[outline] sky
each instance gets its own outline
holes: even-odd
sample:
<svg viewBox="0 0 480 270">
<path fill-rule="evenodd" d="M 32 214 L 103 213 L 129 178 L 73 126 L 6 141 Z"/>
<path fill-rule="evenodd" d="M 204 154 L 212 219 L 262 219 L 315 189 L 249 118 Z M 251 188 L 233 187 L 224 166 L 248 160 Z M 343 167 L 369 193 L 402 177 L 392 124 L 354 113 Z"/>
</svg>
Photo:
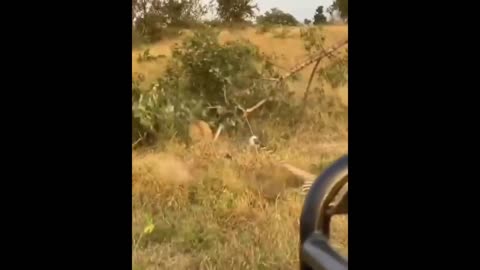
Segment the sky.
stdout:
<svg viewBox="0 0 480 270">
<path fill-rule="evenodd" d="M 260 10 L 257 15 L 263 14 L 267 11 L 273 8 L 278 8 L 284 12 L 292 14 L 299 22 L 303 22 L 305 18 L 312 20 L 315 13 L 316 8 L 321 5 L 324 6 L 324 13 L 327 17 L 330 16 L 326 13 L 326 9 L 333 3 L 333 0 L 253 0 L 258 6 Z M 211 0 L 200 0 L 205 4 L 209 4 Z M 206 17 L 208 18 L 212 18 L 214 14 L 207 14 Z"/>
<path fill-rule="evenodd" d="M 306 18 L 312 20 L 315 13 L 316 8 L 321 5 L 324 6 L 324 12 L 326 13 L 326 9 L 333 3 L 333 0 L 253 0 L 257 4 L 260 10 L 258 15 L 263 14 L 272 8 L 277 8 L 285 12 L 293 15 L 298 21 L 302 22 Z M 201 0 L 205 3 L 210 3 L 210 0 Z M 328 18 L 328 14 L 324 14 L 327 16 Z"/>
<path fill-rule="evenodd" d="M 275 7 L 285 12 L 293 15 L 298 21 L 302 22 L 306 18 L 312 20 L 316 9 L 320 5 L 324 6 L 324 12 L 332 4 L 333 0 L 256 0 L 255 2 L 257 3 L 260 9 L 261 14 Z"/>
</svg>

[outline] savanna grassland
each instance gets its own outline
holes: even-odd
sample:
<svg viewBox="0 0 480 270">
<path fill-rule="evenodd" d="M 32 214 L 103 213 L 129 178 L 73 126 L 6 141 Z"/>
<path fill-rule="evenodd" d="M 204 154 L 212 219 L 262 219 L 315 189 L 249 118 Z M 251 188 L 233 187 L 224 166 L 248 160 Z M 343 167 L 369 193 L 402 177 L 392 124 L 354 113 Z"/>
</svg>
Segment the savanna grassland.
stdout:
<svg viewBox="0 0 480 270">
<path fill-rule="evenodd" d="M 318 174 L 335 159 L 348 152 L 348 83 L 336 85 L 314 78 L 311 88 L 310 102 L 303 104 L 304 114 L 292 124 L 281 125 L 285 114 L 271 112 L 268 119 L 256 120 L 255 115 L 250 119 L 253 131 L 259 135 L 267 146 L 274 146 L 275 151 L 271 153 L 249 151 L 246 146 L 249 134 L 248 129 L 234 133 L 223 132 L 216 143 L 205 145 L 195 145 L 182 140 L 179 132 L 159 143 L 135 147 L 132 154 L 133 167 L 132 175 L 133 269 L 296 269 L 298 265 L 298 223 L 304 196 L 298 191 L 302 181 L 276 165 L 276 161 L 283 160 L 302 169 Z M 223 29 L 218 37 L 221 44 L 234 40 L 245 39 L 252 43 L 262 54 L 273 57 L 276 71 L 283 74 L 308 56 L 304 41 L 300 36 L 300 27 L 281 27 L 269 29 L 248 27 L 243 29 Z M 193 33 L 184 30 L 181 36 L 138 47 L 132 51 L 133 72 L 142 74 L 141 85 L 147 87 L 166 74 L 169 60 L 172 56 L 172 46 Z M 299 72 L 295 80 L 288 80 L 288 89 L 293 92 L 289 101 L 301 104 L 313 64 Z M 339 217 L 333 224 L 333 244 L 344 254 L 348 254 L 348 217 Z M 348 28 L 344 25 L 323 26 L 321 31 L 325 38 L 325 49 L 348 37 Z M 159 56 L 155 61 L 138 61 L 139 55 L 147 49 L 151 55 Z M 232 158 L 225 158 L 227 152 Z"/>
</svg>

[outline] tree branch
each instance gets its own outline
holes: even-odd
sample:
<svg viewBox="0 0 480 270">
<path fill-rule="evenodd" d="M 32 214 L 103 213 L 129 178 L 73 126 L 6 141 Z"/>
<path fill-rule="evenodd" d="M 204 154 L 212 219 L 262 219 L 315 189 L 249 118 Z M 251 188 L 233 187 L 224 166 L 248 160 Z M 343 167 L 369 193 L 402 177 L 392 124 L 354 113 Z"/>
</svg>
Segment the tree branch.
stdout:
<svg viewBox="0 0 480 270">
<path fill-rule="evenodd" d="M 223 123 L 222 125 L 221 123 L 218 128 L 214 137 L 213 142 L 215 142 L 218 138 L 224 127 Z"/>
<path fill-rule="evenodd" d="M 280 78 L 280 80 L 284 80 L 290 77 L 294 74 L 300 71 L 309 65 L 324 58 L 325 57 L 329 56 L 334 52 L 345 45 L 348 44 L 348 39 L 347 39 L 343 41 L 334 46 L 327 50 L 324 50 L 317 55 L 312 57 L 304 62 L 296 66 L 288 73 L 284 75 Z"/>
<path fill-rule="evenodd" d="M 306 60 L 296 65 L 287 73 L 283 75 L 279 78 L 264 78 L 263 80 L 275 81 L 278 83 L 287 79 L 305 68 L 311 64 L 317 62 L 326 57 L 334 57 L 333 52 L 334 52 L 345 45 L 348 44 L 348 39 L 347 39 L 330 48 L 326 50 L 324 50 L 316 55 L 310 57 Z"/>
<path fill-rule="evenodd" d="M 268 99 L 269 98 L 265 98 L 263 99 L 256 104 L 250 108 L 249 108 L 244 111 L 244 115 L 245 117 L 252 112 L 264 104 Z"/>
<path fill-rule="evenodd" d="M 313 78 L 315 74 L 315 72 L 318 67 L 321 60 L 322 59 L 318 59 L 310 75 L 310 76 L 304 95 L 303 102 L 303 104 L 305 108 L 308 97 L 310 87 L 313 80 Z"/>
<path fill-rule="evenodd" d="M 348 39 L 343 41 L 332 47 L 327 50 L 322 50 L 318 55 L 314 56 L 302 63 L 296 66 L 287 73 L 277 79 L 275 78 L 268 79 L 266 80 L 274 81 L 279 84 L 296 73 L 313 63 L 316 63 L 312 72 L 309 79 L 304 98 L 304 103 L 308 97 L 308 92 L 316 70 L 320 62 L 324 57 L 329 57 L 333 55 L 331 54 L 348 43 Z M 232 102 L 243 112 L 243 116 L 247 123 L 252 134 L 254 134 L 248 119 L 248 115 L 252 112 L 257 109 L 265 103 L 270 98 L 264 98 L 258 102 L 253 106 L 245 110 L 239 103 L 232 99 Z M 248 87 L 244 92 L 249 90 Z"/>
<path fill-rule="evenodd" d="M 132 145 L 132 149 L 134 149 L 136 145 L 142 141 L 146 136 L 146 133 L 142 134 L 144 135 L 139 134 L 140 136 L 140 138 L 135 141 Z"/>
</svg>

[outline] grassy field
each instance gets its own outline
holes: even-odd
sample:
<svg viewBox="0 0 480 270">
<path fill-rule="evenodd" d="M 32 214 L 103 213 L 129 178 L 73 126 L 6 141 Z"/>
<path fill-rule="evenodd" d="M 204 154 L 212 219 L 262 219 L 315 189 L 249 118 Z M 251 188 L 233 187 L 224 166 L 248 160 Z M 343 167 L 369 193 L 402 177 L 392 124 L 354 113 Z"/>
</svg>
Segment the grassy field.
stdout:
<svg viewBox="0 0 480 270">
<path fill-rule="evenodd" d="M 279 67 L 286 72 L 296 64 L 303 61 L 307 55 L 300 37 L 300 31 L 298 27 L 285 27 L 288 32 L 285 38 L 277 38 L 277 33 L 283 31 L 280 29 L 275 29 L 265 33 L 259 33 L 257 29 L 253 28 L 249 28 L 242 30 L 225 30 L 221 32 L 220 37 L 221 41 L 226 41 L 236 39 L 246 39 L 258 46 L 261 51 L 268 55 L 274 55 L 278 57 L 276 61 Z M 141 73 L 145 76 L 147 85 L 158 77 L 164 72 L 165 64 L 168 58 L 162 58 L 155 62 L 136 62 L 138 54 L 143 52 L 147 47 L 152 55 L 160 55 L 171 56 L 171 46 L 178 42 L 180 39 L 172 39 L 163 41 L 151 46 L 135 49 L 132 53 L 132 71 Z M 344 39 L 348 36 L 348 26 L 336 25 L 334 26 L 327 26 L 323 28 L 326 36 L 326 47 L 336 43 Z M 306 86 L 308 78 L 313 68 L 311 65 L 300 72 L 300 80 L 290 83 L 293 89 L 298 89 L 297 94 L 302 94 Z M 335 90 L 336 94 L 339 94 L 345 104 L 348 104 L 348 94 L 347 87 Z M 317 85 L 314 81 L 312 88 Z"/>
<path fill-rule="evenodd" d="M 209 146 L 198 146 L 188 147 L 172 139 L 163 150 L 144 149 L 132 152 L 133 169 L 132 176 L 133 269 L 296 269 L 298 265 L 298 221 L 304 197 L 297 191 L 300 181 L 287 172 L 275 165 L 276 161 L 283 160 L 313 173 L 319 173 L 331 162 L 348 151 L 348 131 L 346 126 L 333 134 L 328 132 L 317 134 L 306 130 L 281 142 L 276 152 L 272 154 L 258 154 L 250 151 L 222 136 L 215 148 Z M 238 38 L 246 38 L 258 46 L 263 53 L 280 55 L 278 63 L 287 70 L 306 57 L 297 28 L 290 28 L 285 38 L 278 38 L 276 33 L 259 33 L 255 28 L 241 30 L 223 31 L 221 37 L 223 41 Z M 137 63 L 136 58 L 145 47 L 132 52 L 133 72 L 145 73 L 147 84 L 163 73 L 165 60 Z M 333 222 L 333 244 L 343 254 L 348 255 L 348 217 L 340 217 Z M 346 26 L 325 27 L 328 45 L 347 37 L 348 32 Z M 168 40 L 150 46 L 151 54 L 161 54 L 169 56 L 170 48 L 177 40 Z M 292 88 L 302 95 L 311 67 L 302 71 L 300 80 L 292 83 Z M 348 105 L 347 87 L 339 89 L 327 89 L 331 95 L 339 95 L 343 103 Z M 226 152 L 232 155 L 232 160 L 223 158 Z"/>
</svg>

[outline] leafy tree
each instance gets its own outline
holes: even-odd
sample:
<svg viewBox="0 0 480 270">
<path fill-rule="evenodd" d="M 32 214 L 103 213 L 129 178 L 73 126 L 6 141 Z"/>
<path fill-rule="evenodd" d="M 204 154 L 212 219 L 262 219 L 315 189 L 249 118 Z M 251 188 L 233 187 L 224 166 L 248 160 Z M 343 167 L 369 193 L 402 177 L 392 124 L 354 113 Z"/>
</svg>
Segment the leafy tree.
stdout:
<svg viewBox="0 0 480 270">
<path fill-rule="evenodd" d="M 333 8 L 331 9 L 338 11 L 341 17 L 344 19 L 348 20 L 348 0 L 334 0 L 333 4 L 332 5 Z"/>
<path fill-rule="evenodd" d="M 319 6 L 316 10 L 316 12 L 314 16 L 314 19 L 313 24 L 317 25 L 319 24 L 323 24 L 327 22 L 327 19 L 325 15 L 324 16 L 323 6 Z"/>
<path fill-rule="evenodd" d="M 284 12 L 277 8 L 273 8 L 269 11 L 265 12 L 265 14 L 257 17 L 257 23 L 260 24 L 272 24 L 285 25 L 289 25 L 293 26 L 298 25 L 298 22 L 293 15 Z"/>
<path fill-rule="evenodd" d="M 206 7 L 201 2 L 201 0 L 132 0 L 132 13 L 134 30 L 148 41 L 154 41 L 162 38 L 164 33 L 164 29 L 170 26 L 177 26 L 186 27 L 198 22 L 203 15 L 206 14 Z"/>
<path fill-rule="evenodd" d="M 149 9 L 149 7 L 151 0 L 132 0 L 132 19 L 135 27 L 138 28 L 142 28 L 140 27 L 146 28 L 147 22 L 148 20 L 146 19 Z"/>
<path fill-rule="evenodd" d="M 281 74 L 274 63 L 275 58 L 262 54 L 256 46 L 247 41 L 219 42 L 218 37 L 219 32 L 209 27 L 197 31 L 174 46 L 164 74 L 148 88 L 144 84 L 144 75 L 132 76 L 132 143 L 153 144 L 173 137 L 188 139 L 188 124 L 194 119 L 206 120 L 214 128 L 221 123 L 225 125 L 225 131 L 231 135 L 248 133 L 249 128 L 245 122 L 240 106 L 249 107 L 261 100 L 267 101 L 255 111 L 255 122 L 260 125 L 267 124 L 277 128 L 291 127 L 301 123 L 315 126 L 322 129 L 329 126 L 331 121 L 348 121 L 348 108 L 332 96 L 324 94 L 324 83 L 328 83 L 334 88 L 344 85 L 348 82 L 348 51 L 344 53 L 337 52 L 311 76 L 316 74 L 321 86 L 305 91 L 303 103 L 296 102 L 286 82 L 273 82 L 264 78 L 278 78 Z M 300 31 L 306 50 L 313 55 L 324 49 L 325 37 L 320 27 L 303 27 Z M 152 57 L 146 50 L 141 57 L 149 62 Z"/>
<path fill-rule="evenodd" d="M 229 23 L 234 22 L 236 23 L 241 22 L 245 22 L 249 18 L 253 18 L 255 15 L 255 10 L 258 10 L 258 6 L 252 2 L 254 0 L 217 0 L 217 13 L 220 19 L 225 22 Z"/>
<path fill-rule="evenodd" d="M 309 25 L 313 22 L 310 20 L 305 18 L 304 20 L 304 24 L 307 25 Z"/>
<path fill-rule="evenodd" d="M 330 20 L 332 21 L 334 20 L 334 16 L 335 10 L 334 4 L 332 4 L 332 5 L 328 7 L 326 11 L 327 11 L 327 12 L 330 16 Z"/>
<path fill-rule="evenodd" d="M 205 5 L 202 4 L 200 0 L 154 0 L 152 7 L 152 11 L 161 16 L 165 17 L 167 21 L 169 26 L 187 26 L 200 21 L 201 17 L 206 14 L 207 11 Z"/>
<path fill-rule="evenodd" d="M 212 29 L 204 29 L 195 32 L 192 37 L 186 37 L 181 44 L 175 45 L 172 51 L 172 56 L 169 60 L 165 74 L 148 89 L 141 88 L 141 78 L 132 80 L 132 108 L 133 142 L 142 137 L 154 140 L 174 136 L 186 138 L 188 123 L 193 119 L 204 119 L 214 126 L 222 123 L 226 125 L 228 130 L 234 130 L 239 127 L 246 130 L 242 112 L 238 109 L 237 104 L 248 105 L 254 104 L 266 97 L 270 97 L 269 101 L 258 110 L 256 115 L 257 119 L 272 117 L 274 122 L 293 114 L 288 103 L 293 93 L 289 91 L 287 84 L 277 85 L 261 78 L 277 78 L 280 74 L 273 65 L 270 58 L 260 53 L 256 46 L 246 41 L 233 41 L 221 44 L 218 40 L 219 32 Z"/>
</svg>

